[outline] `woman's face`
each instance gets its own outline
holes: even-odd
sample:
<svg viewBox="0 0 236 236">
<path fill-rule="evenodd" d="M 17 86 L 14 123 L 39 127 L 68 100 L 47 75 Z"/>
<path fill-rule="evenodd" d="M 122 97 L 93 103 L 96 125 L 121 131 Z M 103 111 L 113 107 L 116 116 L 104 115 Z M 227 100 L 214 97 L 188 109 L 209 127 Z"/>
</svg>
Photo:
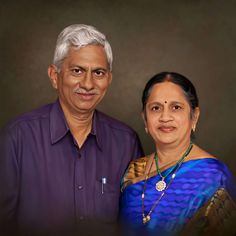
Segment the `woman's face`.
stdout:
<svg viewBox="0 0 236 236">
<path fill-rule="evenodd" d="M 181 87 L 171 82 L 163 82 L 157 84 L 152 87 L 151 92 L 147 101 L 146 106 L 146 115 L 145 124 L 149 133 L 154 140 L 157 146 L 160 145 L 172 144 L 175 145 L 183 145 L 189 143 L 190 140 L 191 130 L 196 124 L 198 118 L 199 112 L 199 108 L 196 109 L 195 113 L 191 118 L 191 111 L 190 106 L 185 96 Z"/>
</svg>

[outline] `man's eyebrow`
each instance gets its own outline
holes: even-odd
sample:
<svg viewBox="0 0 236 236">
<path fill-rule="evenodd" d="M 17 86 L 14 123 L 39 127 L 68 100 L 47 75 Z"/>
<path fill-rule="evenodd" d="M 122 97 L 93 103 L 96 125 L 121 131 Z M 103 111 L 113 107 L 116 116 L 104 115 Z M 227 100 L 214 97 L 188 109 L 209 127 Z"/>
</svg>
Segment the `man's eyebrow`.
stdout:
<svg viewBox="0 0 236 236">
<path fill-rule="evenodd" d="M 85 70 L 87 68 L 77 64 L 73 64 L 68 67 L 70 68 L 74 68 L 75 67 L 80 68 Z"/>
<path fill-rule="evenodd" d="M 86 71 L 87 69 L 88 71 L 88 67 L 79 65 L 77 64 L 72 64 L 72 66 L 71 64 L 69 68 L 73 68 L 76 67 Z M 92 68 L 92 71 L 102 70 L 107 72 L 108 70 L 109 72 L 109 69 L 104 67 L 99 66 L 97 67 Z"/>
<path fill-rule="evenodd" d="M 92 69 L 92 71 L 103 70 L 104 71 L 108 71 L 108 69 L 103 67 L 96 67 Z"/>
</svg>

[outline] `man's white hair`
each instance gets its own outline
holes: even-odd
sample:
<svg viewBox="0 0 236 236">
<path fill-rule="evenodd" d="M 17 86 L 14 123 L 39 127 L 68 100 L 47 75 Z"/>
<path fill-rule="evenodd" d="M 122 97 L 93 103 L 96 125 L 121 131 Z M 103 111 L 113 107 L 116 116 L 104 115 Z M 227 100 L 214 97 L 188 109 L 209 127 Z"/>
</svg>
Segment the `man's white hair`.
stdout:
<svg viewBox="0 0 236 236">
<path fill-rule="evenodd" d="M 89 45 L 99 45 L 103 47 L 105 51 L 107 58 L 107 60 L 109 67 L 110 72 L 112 69 L 112 62 L 113 60 L 112 51 L 111 47 L 109 43 L 106 39 L 105 35 L 100 32 L 94 27 L 89 25 L 79 24 L 74 24 L 67 27 L 60 33 L 58 37 L 54 54 L 53 64 L 55 64 L 56 65 L 58 70 L 60 70 L 61 65 L 63 61 L 67 55 L 70 48 L 73 47 L 79 49 L 82 47 Z"/>
</svg>

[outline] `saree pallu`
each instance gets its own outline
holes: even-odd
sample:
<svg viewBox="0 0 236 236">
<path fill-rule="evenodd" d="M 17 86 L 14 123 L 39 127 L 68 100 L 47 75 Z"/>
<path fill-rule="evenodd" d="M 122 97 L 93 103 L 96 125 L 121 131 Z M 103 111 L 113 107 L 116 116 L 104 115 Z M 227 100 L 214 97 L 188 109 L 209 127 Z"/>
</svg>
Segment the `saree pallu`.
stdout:
<svg viewBox="0 0 236 236">
<path fill-rule="evenodd" d="M 122 191 L 120 205 L 120 219 L 128 235 L 141 235 L 145 233 L 147 235 L 211 235 L 213 234 L 220 235 L 226 232 L 226 235 L 236 235 L 235 225 L 236 219 L 236 187 L 233 181 L 233 178 L 227 166 L 219 160 L 211 158 L 203 158 L 184 162 L 180 168 L 176 173 L 176 176 L 170 184 L 164 195 L 152 212 L 151 219 L 148 223 L 143 224 L 142 219 L 142 196 L 145 179 L 145 168 L 147 161 L 147 157 L 143 157 L 130 163 L 124 178 L 122 185 Z M 147 180 L 144 203 L 144 213 L 146 216 L 163 191 L 157 191 L 155 187 L 156 183 L 161 180 L 160 176 L 153 172 Z M 171 179 L 172 172 L 165 180 L 167 185 Z M 171 167 L 161 172 L 164 177 L 171 168 Z"/>
</svg>

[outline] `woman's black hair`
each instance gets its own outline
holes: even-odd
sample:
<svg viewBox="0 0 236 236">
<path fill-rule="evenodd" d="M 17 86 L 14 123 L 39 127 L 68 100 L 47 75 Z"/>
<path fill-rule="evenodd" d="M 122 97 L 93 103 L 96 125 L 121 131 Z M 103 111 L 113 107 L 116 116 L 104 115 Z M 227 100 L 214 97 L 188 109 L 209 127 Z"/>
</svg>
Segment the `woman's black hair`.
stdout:
<svg viewBox="0 0 236 236">
<path fill-rule="evenodd" d="M 191 81 L 184 76 L 178 73 L 174 72 L 162 72 L 158 74 L 157 74 L 150 79 L 147 83 L 144 89 L 142 97 L 142 103 L 144 113 L 147 101 L 150 95 L 152 89 L 154 85 L 159 83 L 166 82 L 171 82 L 181 87 L 191 108 L 191 115 L 197 106 L 198 108 L 199 103 L 198 98 L 195 87 L 194 86 Z"/>
</svg>

